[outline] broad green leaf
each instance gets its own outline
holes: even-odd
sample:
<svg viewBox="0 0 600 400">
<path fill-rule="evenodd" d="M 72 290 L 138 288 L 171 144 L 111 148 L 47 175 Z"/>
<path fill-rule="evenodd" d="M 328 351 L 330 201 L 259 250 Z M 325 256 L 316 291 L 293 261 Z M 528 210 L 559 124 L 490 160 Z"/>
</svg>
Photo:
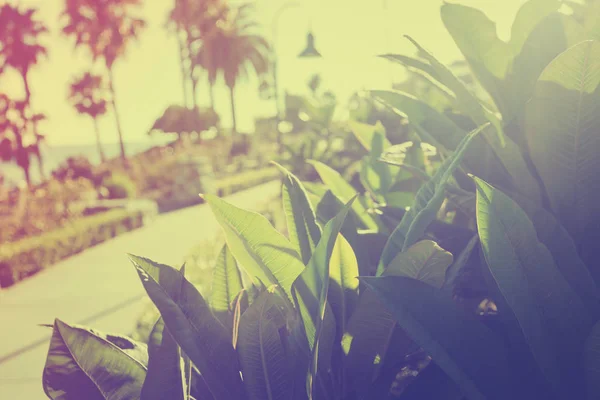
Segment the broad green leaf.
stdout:
<svg viewBox="0 0 600 400">
<path fill-rule="evenodd" d="M 600 181 L 597 176 L 600 166 L 600 160 L 597 156 L 600 151 L 600 113 L 598 109 L 600 102 L 600 42 L 592 41 L 585 41 L 568 49 L 552 61 L 543 71 L 536 85 L 532 99 L 527 106 L 525 127 L 532 160 L 537 168 L 546 188 L 553 209 L 561 222 L 578 241 L 589 223 L 596 224 L 600 215 Z"/>
<path fill-rule="evenodd" d="M 404 333 L 397 328 L 395 319 L 371 289 L 362 291 L 355 309 L 349 320 L 341 342 L 344 355 L 344 386 L 345 392 L 355 391 L 362 398 L 366 398 L 367 390 L 380 373 L 383 365 L 388 358 L 397 359 L 405 356 L 413 342 Z"/>
<path fill-rule="evenodd" d="M 475 139 L 465 155 L 465 165 L 477 175 L 504 186 L 514 186 L 519 192 L 536 201 L 540 200 L 540 194 L 538 184 L 531 174 L 516 143 L 506 137 L 503 147 L 496 135 L 491 134 L 492 130 L 488 129 L 483 132 L 481 136 Z M 455 150 L 467 133 L 449 118 L 418 99 L 404 93 L 395 91 L 372 91 L 373 95 L 399 112 L 407 116 L 411 125 L 422 139 L 449 150 Z"/>
<path fill-rule="evenodd" d="M 258 298 L 241 317 L 239 327 L 239 338 L 237 344 L 237 350 L 241 364 L 245 387 L 247 391 L 249 400 L 287 400 L 291 398 L 293 385 L 290 364 L 286 357 L 286 353 L 279 330 L 285 328 L 286 318 L 286 306 L 284 301 L 276 294 L 265 291 Z"/>
<path fill-rule="evenodd" d="M 409 36 L 408 39 L 420 50 L 438 73 L 443 84 L 455 93 L 460 110 L 471 118 L 476 125 L 481 125 L 488 121 L 492 124 L 497 134 L 487 129 L 482 135 L 511 177 L 514 185 L 522 193 L 536 201 L 540 201 L 539 188 L 537 182 L 529 170 L 517 144 L 512 140 L 504 135 L 502 123 L 494 113 L 484 107 L 481 103 L 450 70 L 438 61 Z"/>
<path fill-rule="evenodd" d="M 236 353 L 232 346 L 230 334 L 217 318 L 212 314 L 209 306 L 194 286 L 178 271 L 170 267 L 141 257 L 130 255 L 131 260 L 137 271 L 143 285 L 151 299 L 159 310 L 167 328 L 183 351 L 199 370 L 215 400 L 238 398 L 243 398 L 244 392 L 243 385 L 239 375 L 239 365 Z"/>
<path fill-rule="evenodd" d="M 159 318 L 152 330 L 148 342 L 148 353 L 149 357 L 148 366 L 148 370 L 141 391 L 140 400 L 162 400 L 166 399 L 181 400 L 187 400 L 187 386 L 183 363 L 183 359 L 178 345 L 166 328 L 163 319 Z"/>
<path fill-rule="evenodd" d="M 524 113 L 526 104 L 532 96 L 536 83 L 542 72 L 553 59 L 568 48 L 588 38 L 583 27 L 570 17 L 557 12 L 548 15 L 540 14 L 545 17 L 538 24 L 534 26 L 522 47 L 521 51 L 515 55 L 506 83 L 511 91 L 512 100 L 510 105 L 513 109 L 510 113 L 512 117 L 522 118 Z M 505 118 L 505 124 L 509 124 L 510 120 L 508 114 Z M 544 0 L 532 0 L 529 4 L 538 3 Z M 520 142 L 520 138 L 515 138 L 516 142 Z M 555 1 L 547 1 L 549 5 Z"/>
<path fill-rule="evenodd" d="M 382 202 L 393 182 L 391 167 L 383 163 L 379 160 L 384 150 L 384 144 L 385 136 L 380 132 L 373 132 L 369 155 L 363 158 L 362 167 L 360 173 L 361 182 L 371 193 L 378 201 Z"/>
<path fill-rule="evenodd" d="M 334 314 L 337 324 L 338 334 L 335 336 L 339 339 L 346 330 L 346 326 L 350 317 L 353 313 L 358 300 L 359 276 L 358 262 L 353 249 L 349 242 L 339 233 L 331 255 L 329 267 L 330 280 L 329 285 L 328 299 Z"/>
<path fill-rule="evenodd" d="M 419 280 L 437 288 L 441 288 L 445 280 L 446 271 L 452 263 L 453 259 L 452 254 L 444 250 L 436 243 L 430 240 L 423 240 L 412 245 L 407 250 L 397 254 L 394 258 L 388 265 L 386 269 L 386 275 L 403 276 Z"/>
<path fill-rule="evenodd" d="M 397 91 L 388 91 L 378 90 L 370 92 L 373 96 L 388 105 L 397 110 L 408 118 L 409 122 L 415 129 L 424 141 L 428 141 L 435 145 L 440 144 L 451 151 L 455 148 L 466 133 L 447 117 L 430 106 L 411 95 Z"/>
<path fill-rule="evenodd" d="M 448 87 L 455 95 L 457 100 L 457 104 L 462 113 L 469 116 L 476 125 L 482 125 L 487 122 L 491 122 L 496 130 L 500 138 L 503 138 L 503 132 L 501 127 L 496 118 L 493 118 L 492 113 L 485 109 L 480 102 L 467 88 L 464 83 L 457 78 L 451 71 L 451 70 L 438 61 L 434 56 L 421 46 L 410 36 L 406 36 L 436 71 L 441 83 Z"/>
<path fill-rule="evenodd" d="M 239 292 L 243 289 L 242 277 L 235 259 L 225 244 L 218 255 L 213 272 L 212 289 L 210 296 L 210 306 L 213 312 L 225 326 L 230 327 L 230 319 L 229 315 L 233 312 L 234 301 Z"/>
<path fill-rule="evenodd" d="M 146 374 L 146 367 L 140 360 L 135 358 L 124 349 L 131 349 L 136 346 L 135 342 L 125 338 L 119 341 L 109 341 L 108 337 L 82 327 L 68 324 L 56 318 L 54 325 L 53 332 L 43 373 L 43 385 L 45 393 L 49 398 L 59 400 L 77 400 L 81 399 L 100 400 L 130 400 L 139 399 L 141 390 Z"/>
<path fill-rule="evenodd" d="M 458 309 L 448 297 L 439 290 L 419 281 L 404 277 L 389 276 L 373 278 L 361 278 L 378 296 L 391 311 L 401 327 L 410 335 L 413 340 L 423 348 L 461 389 L 469 400 L 503 400 L 511 398 L 519 398 L 518 389 L 510 383 L 515 381 L 506 357 L 505 343 L 485 325 Z"/>
<path fill-rule="evenodd" d="M 385 268 L 399 252 L 405 250 L 420 239 L 431 222 L 436 219 L 437 213 L 443 202 L 445 195 L 445 187 L 453 173 L 460 163 L 468 146 L 473 139 L 480 131 L 486 128 L 489 124 L 486 124 L 467 135 L 457 149 L 454 155 L 446 160 L 429 182 L 423 185 L 417 193 L 414 204 L 405 214 L 401 221 L 391 235 L 383 251 L 382 257 L 378 269 L 378 276 L 382 273 Z"/>
<path fill-rule="evenodd" d="M 309 346 L 312 352 L 308 385 L 309 397 L 313 392 L 313 383 L 317 374 L 317 368 L 320 356 L 331 358 L 331 349 L 319 349 L 319 341 L 324 328 L 324 320 L 326 311 L 329 286 L 329 267 L 334 246 L 343 223 L 355 199 L 353 197 L 338 215 L 326 224 L 321 238 L 306 268 L 293 284 L 296 295 L 297 306 L 301 316 Z"/>
<path fill-rule="evenodd" d="M 524 211 L 510 198 L 476 177 L 477 193 L 477 215 L 478 231 L 486 262 L 495 281 L 506 302 L 514 314 L 533 355 L 549 383 L 559 390 L 561 385 L 565 392 L 570 385 L 578 385 L 581 374 L 576 365 L 580 356 L 582 343 L 593 322 L 580 297 L 573 291 L 556 266 L 550 252 L 538 239 L 533 225 Z"/>
<path fill-rule="evenodd" d="M 368 275 L 370 264 L 367 254 L 367 250 L 364 246 L 360 239 L 358 232 L 357 224 L 353 214 L 349 214 L 344 221 L 341 229 L 341 233 L 355 251 L 359 267 L 359 271 L 362 271 L 357 275 Z M 344 203 L 335 196 L 331 191 L 327 191 L 320 201 L 317 206 L 317 214 L 319 220 L 323 225 L 340 213 L 344 207 Z"/>
<path fill-rule="evenodd" d="M 392 145 L 387 138 L 385 128 L 379 121 L 376 125 L 372 125 L 360 122 L 353 120 L 351 120 L 348 122 L 350 130 L 354 133 L 354 135 L 359 142 L 367 151 L 371 152 L 374 136 L 378 133 L 383 136 L 382 142 L 383 141 L 382 145 L 383 149 L 386 149 Z"/>
<path fill-rule="evenodd" d="M 309 161 L 309 163 L 313 165 L 323 182 L 331 192 L 343 202 L 347 202 L 356 195 L 356 191 L 337 171 L 318 161 Z M 376 224 L 371 216 L 360 202 L 357 201 L 352 204 L 352 209 L 363 225 L 368 229 L 376 229 Z"/>
<path fill-rule="evenodd" d="M 477 9 L 458 4 L 445 3 L 441 8 L 441 16 L 445 26 L 470 65 L 473 72 L 483 86 L 494 100 L 499 110 L 504 114 L 506 109 L 505 104 L 506 100 L 505 89 L 503 83 L 511 58 L 511 51 L 509 45 L 497 37 L 496 26 L 483 12 Z M 474 119 L 479 126 L 484 121 Z"/>
<path fill-rule="evenodd" d="M 600 397 L 600 320 L 593 327 L 586 340 L 584 350 L 584 372 L 585 374 L 587 395 L 586 399 L 593 400 Z"/>
<path fill-rule="evenodd" d="M 304 269 L 304 265 L 292 244 L 280 233 L 273 227 L 265 217 L 257 213 L 238 208 L 215 196 L 207 195 L 205 197 L 217 220 L 223 229 L 228 247 L 243 269 L 252 277 L 256 277 L 267 286 L 275 285 L 291 300 L 291 287 L 294 281 Z"/>
<path fill-rule="evenodd" d="M 316 220 L 315 212 L 308 197 L 308 195 L 302 184 L 297 177 L 281 166 L 275 163 L 284 176 L 283 180 L 282 197 L 290 240 L 300 255 L 303 262 L 306 266 L 316 245 L 320 239 L 321 230 Z"/>
<path fill-rule="evenodd" d="M 519 10 L 512 25 L 509 43 L 513 56 L 521 52 L 525 43 L 536 26 L 548 15 L 558 10 L 561 6 L 561 2 L 557 0 L 529 0 L 522 5 Z"/>
</svg>

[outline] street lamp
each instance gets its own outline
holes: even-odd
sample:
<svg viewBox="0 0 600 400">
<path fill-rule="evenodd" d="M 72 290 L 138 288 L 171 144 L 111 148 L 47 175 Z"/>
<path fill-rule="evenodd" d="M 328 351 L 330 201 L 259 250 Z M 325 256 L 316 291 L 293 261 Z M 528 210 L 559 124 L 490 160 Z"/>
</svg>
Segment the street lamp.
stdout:
<svg viewBox="0 0 600 400">
<path fill-rule="evenodd" d="M 283 151 L 283 141 L 279 126 L 281 122 L 281 114 L 279 94 L 278 76 L 277 69 L 278 64 L 276 48 L 277 28 L 277 24 L 283 12 L 291 8 L 300 7 L 302 3 L 294 1 L 283 4 L 275 13 L 272 24 L 272 66 L 273 80 L 274 98 L 276 105 L 276 115 L 275 122 L 279 152 L 280 156 Z M 309 31 L 307 35 L 307 46 L 298 56 L 298 58 L 318 58 L 322 57 L 316 48 L 315 45 L 314 35 Z"/>
</svg>

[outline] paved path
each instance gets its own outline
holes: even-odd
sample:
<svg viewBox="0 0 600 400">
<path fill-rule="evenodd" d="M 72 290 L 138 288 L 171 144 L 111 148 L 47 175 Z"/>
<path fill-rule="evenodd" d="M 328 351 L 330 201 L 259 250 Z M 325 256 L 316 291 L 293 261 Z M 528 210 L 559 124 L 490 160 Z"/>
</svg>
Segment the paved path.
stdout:
<svg viewBox="0 0 600 400">
<path fill-rule="evenodd" d="M 147 226 L 120 236 L 61 262 L 10 288 L 0 291 L 0 400 L 16 399 L 29 400 L 46 399 L 41 386 L 41 377 L 51 332 L 50 328 L 38 327 L 41 323 L 52 324 L 55 317 L 73 323 L 89 325 L 106 332 L 129 334 L 133 329 L 142 310 L 146 304 L 144 290 L 134 269 L 126 257 L 126 253 L 141 255 L 162 263 L 179 266 L 192 247 L 204 240 L 211 239 L 220 229 L 207 205 L 201 205 L 159 216 Z M 277 195 L 280 189 L 280 182 L 270 182 L 228 197 L 227 200 L 241 207 L 252 209 L 260 208 L 262 204 Z"/>
</svg>

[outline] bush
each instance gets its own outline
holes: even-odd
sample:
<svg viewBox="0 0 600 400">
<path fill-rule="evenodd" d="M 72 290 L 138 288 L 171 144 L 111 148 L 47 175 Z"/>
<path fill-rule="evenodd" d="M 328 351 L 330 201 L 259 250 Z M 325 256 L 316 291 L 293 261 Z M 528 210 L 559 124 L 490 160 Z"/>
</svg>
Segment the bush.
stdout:
<svg viewBox="0 0 600 400">
<path fill-rule="evenodd" d="M 90 247 L 103 242 L 115 236 L 119 233 L 132 230 L 142 226 L 143 222 L 143 215 L 139 212 L 134 212 L 118 209 L 91 216 L 73 220 L 61 228 L 36 236 L 30 237 L 17 241 L 0 245 L 0 287 L 7 287 L 57 262 L 80 252 Z"/>
<path fill-rule="evenodd" d="M 106 190 L 108 199 L 120 199 L 135 198 L 137 194 L 137 188 L 135 183 L 127 175 L 121 174 L 112 174 L 108 179 L 103 180 L 102 185 Z"/>
<path fill-rule="evenodd" d="M 227 177 L 225 177 L 216 181 L 216 193 L 220 196 L 227 196 L 239 191 L 247 189 L 273 180 L 278 178 L 279 174 L 275 167 L 246 171 Z"/>
</svg>

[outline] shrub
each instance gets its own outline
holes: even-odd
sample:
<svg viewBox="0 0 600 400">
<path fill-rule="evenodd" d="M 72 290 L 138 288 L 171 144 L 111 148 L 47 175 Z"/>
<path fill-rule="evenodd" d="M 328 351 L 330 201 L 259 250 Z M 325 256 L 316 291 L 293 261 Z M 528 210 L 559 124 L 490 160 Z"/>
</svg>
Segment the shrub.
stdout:
<svg viewBox="0 0 600 400">
<path fill-rule="evenodd" d="M 113 174 L 105 180 L 103 180 L 102 185 L 107 191 L 107 198 L 112 199 L 121 199 L 132 198 L 136 197 L 137 193 L 137 189 L 136 185 L 127 175 L 121 174 Z"/>
<path fill-rule="evenodd" d="M 225 177 L 216 181 L 216 193 L 220 196 L 226 196 L 234 193 L 243 190 L 271 181 L 278 178 L 279 174 L 275 167 L 246 171 L 227 177 Z"/>
<path fill-rule="evenodd" d="M 133 230 L 143 225 L 143 215 L 139 212 L 134 212 L 118 209 L 91 216 L 73 220 L 61 228 L 36 236 L 30 237 L 17 241 L 0 245 L 0 287 L 7 287 L 61 260 L 109 239 L 121 232 Z"/>
</svg>

